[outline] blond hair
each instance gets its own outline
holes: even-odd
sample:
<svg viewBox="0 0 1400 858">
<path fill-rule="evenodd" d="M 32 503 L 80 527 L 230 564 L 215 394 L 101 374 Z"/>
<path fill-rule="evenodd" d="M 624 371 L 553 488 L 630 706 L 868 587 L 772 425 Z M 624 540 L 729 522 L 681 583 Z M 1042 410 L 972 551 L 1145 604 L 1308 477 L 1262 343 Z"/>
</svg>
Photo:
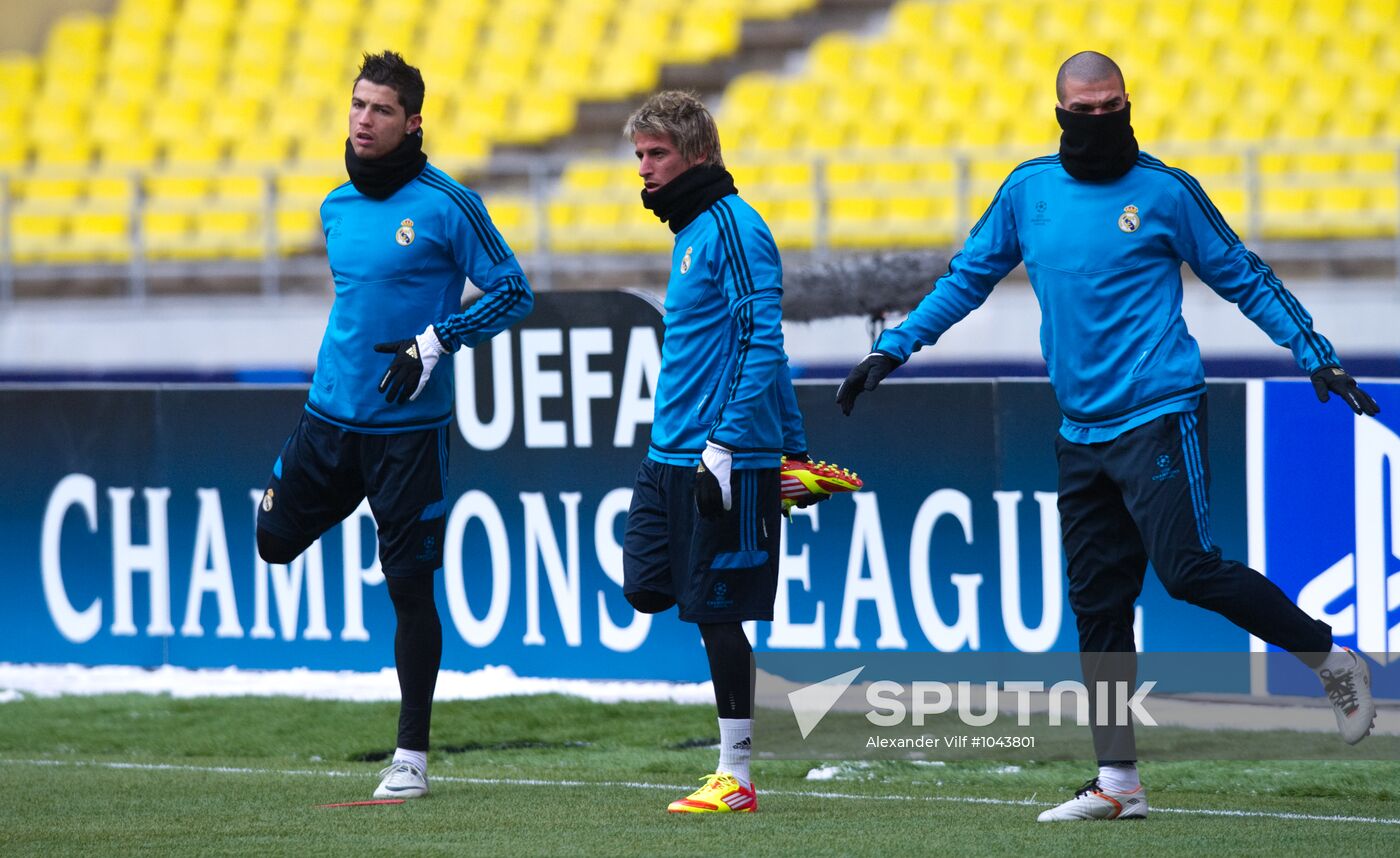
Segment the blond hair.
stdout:
<svg viewBox="0 0 1400 858">
<path fill-rule="evenodd" d="M 669 137 L 682 158 L 688 161 L 704 163 L 724 168 L 717 126 L 712 116 L 693 92 L 669 90 L 655 94 L 629 116 L 623 128 L 623 135 L 633 142 L 638 134 Z"/>
</svg>

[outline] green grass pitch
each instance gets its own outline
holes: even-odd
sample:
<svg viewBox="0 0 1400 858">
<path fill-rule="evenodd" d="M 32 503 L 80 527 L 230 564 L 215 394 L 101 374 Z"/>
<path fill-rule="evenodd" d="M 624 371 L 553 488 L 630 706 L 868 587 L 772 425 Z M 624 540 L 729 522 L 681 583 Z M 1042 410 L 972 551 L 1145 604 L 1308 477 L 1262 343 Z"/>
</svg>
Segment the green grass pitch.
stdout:
<svg viewBox="0 0 1400 858">
<path fill-rule="evenodd" d="M 557 695 L 438 703 L 434 718 L 430 797 L 401 805 L 322 809 L 316 805 L 369 799 L 393 738 L 397 705 L 248 697 L 185 699 L 117 694 L 102 697 L 26 698 L 0 705 L 0 855 L 437 855 L 881 855 L 933 853 L 952 855 L 1395 855 L 1400 847 L 1400 762 L 1181 762 L 1143 765 L 1152 813 L 1143 822 L 1037 824 L 1036 813 L 1063 799 L 1092 772 L 1087 762 L 1007 765 L 1006 760 L 927 766 L 897 762 L 837 766 L 832 780 L 807 780 L 808 772 L 822 763 L 759 761 L 760 813 L 701 817 L 668 815 L 665 803 L 689 791 L 716 762 L 713 708 L 654 703 L 599 704 Z"/>
</svg>

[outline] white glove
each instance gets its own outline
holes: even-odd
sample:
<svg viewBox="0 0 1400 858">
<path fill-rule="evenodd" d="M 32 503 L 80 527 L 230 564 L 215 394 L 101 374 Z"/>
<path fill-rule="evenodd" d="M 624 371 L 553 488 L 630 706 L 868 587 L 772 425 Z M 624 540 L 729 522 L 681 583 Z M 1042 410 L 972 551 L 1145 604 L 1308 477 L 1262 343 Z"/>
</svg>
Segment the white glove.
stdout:
<svg viewBox="0 0 1400 858">
<path fill-rule="evenodd" d="M 445 349 L 430 324 L 423 332 L 412 339 L 378 344 L 373 347 L 376 352 L 394 355 L 394 359 L 380 382 L 378 389 L 391 402 L 405 403 L 416 399 L 428 382 L 432 371 Z"/>
<path fill-rule="evenodd" d="M 698 508 L 702 515 L 713 518 L 732 508 L 732 488 L 731 483 L 732 461 L 733 451 L 713 442 L 707 442 L 706 449 L 702 452 L 700 472 L 697 477 L 695 494 Z M 716 486 L 718 490 L 718 498 L 714 497 Z"/>
</svg>

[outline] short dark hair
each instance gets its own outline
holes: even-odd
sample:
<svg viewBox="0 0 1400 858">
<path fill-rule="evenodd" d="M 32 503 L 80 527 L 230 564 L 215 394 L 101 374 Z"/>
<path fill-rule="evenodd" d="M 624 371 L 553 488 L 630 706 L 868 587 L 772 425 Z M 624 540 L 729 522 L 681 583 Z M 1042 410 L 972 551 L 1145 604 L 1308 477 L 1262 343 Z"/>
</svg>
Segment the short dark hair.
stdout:
<svg viewBox="0 0 1400 858">
<path fill-rule="evenodd" d="M 408 64 L 399 53 L 387 50 L 379 54 L 365 53 L 355 83 L 361 80 L 394 88 L 400 102 L 409 117 L 421 113 L 425 94 L 425 86 L 420 70 Z"/>
<path fill-rule="evenodd" d="M 1093 51 L 1081 51 L 1068 58 L 1060 67 L 1056 79 L 1056 97 L 1063 103 L 1066 81 L 1070 78 L 1093 83 L 1113 79 L 1124 84 L 1124 78 L 1118 65 L 1106 55 Z"/>
</svg>

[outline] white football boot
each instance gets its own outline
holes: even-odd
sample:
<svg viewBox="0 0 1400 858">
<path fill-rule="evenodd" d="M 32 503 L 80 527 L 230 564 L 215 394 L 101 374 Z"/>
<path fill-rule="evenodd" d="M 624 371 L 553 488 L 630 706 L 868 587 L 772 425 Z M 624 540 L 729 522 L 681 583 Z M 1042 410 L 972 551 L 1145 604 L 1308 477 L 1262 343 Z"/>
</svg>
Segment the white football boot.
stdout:
<svg viewBox="0 0 1400 858">
<path fill-rule="evenodd" d="M 405 799 L 422 797 L 430 791 L 425 773 L 412 764 L 405 762 L 396 762 L 380 771 L 381 781 L 373 795 L 375 799 L 383 799 L 400 798 Z"/>
<path fill-rule="evenodd" d="M 1374 725 L 1376 708 L 1371 689 L 1370 669 L 1362 657 L 1348 648 L 1347 652 L 1351 657 L 1353 666 L 1339 670 L 1319 669 L 1318 673 L 1334 712 L 1339 730 L 1344 740 L 1349 744 L 1356 744 L 1369 735 Z"/>
<path fill-rule="evenodd" d="M 1148 805 L 1144 788 L 1140 786 L 1129 792 L 1115 792 L 1100 788 L 1097 776 L 1076 791 L 1074 798 L 1040 814 L 1037 821 L 1044 822 L 1089 820 L 1145 819 L 1148 812 Z"/>
</svg>

